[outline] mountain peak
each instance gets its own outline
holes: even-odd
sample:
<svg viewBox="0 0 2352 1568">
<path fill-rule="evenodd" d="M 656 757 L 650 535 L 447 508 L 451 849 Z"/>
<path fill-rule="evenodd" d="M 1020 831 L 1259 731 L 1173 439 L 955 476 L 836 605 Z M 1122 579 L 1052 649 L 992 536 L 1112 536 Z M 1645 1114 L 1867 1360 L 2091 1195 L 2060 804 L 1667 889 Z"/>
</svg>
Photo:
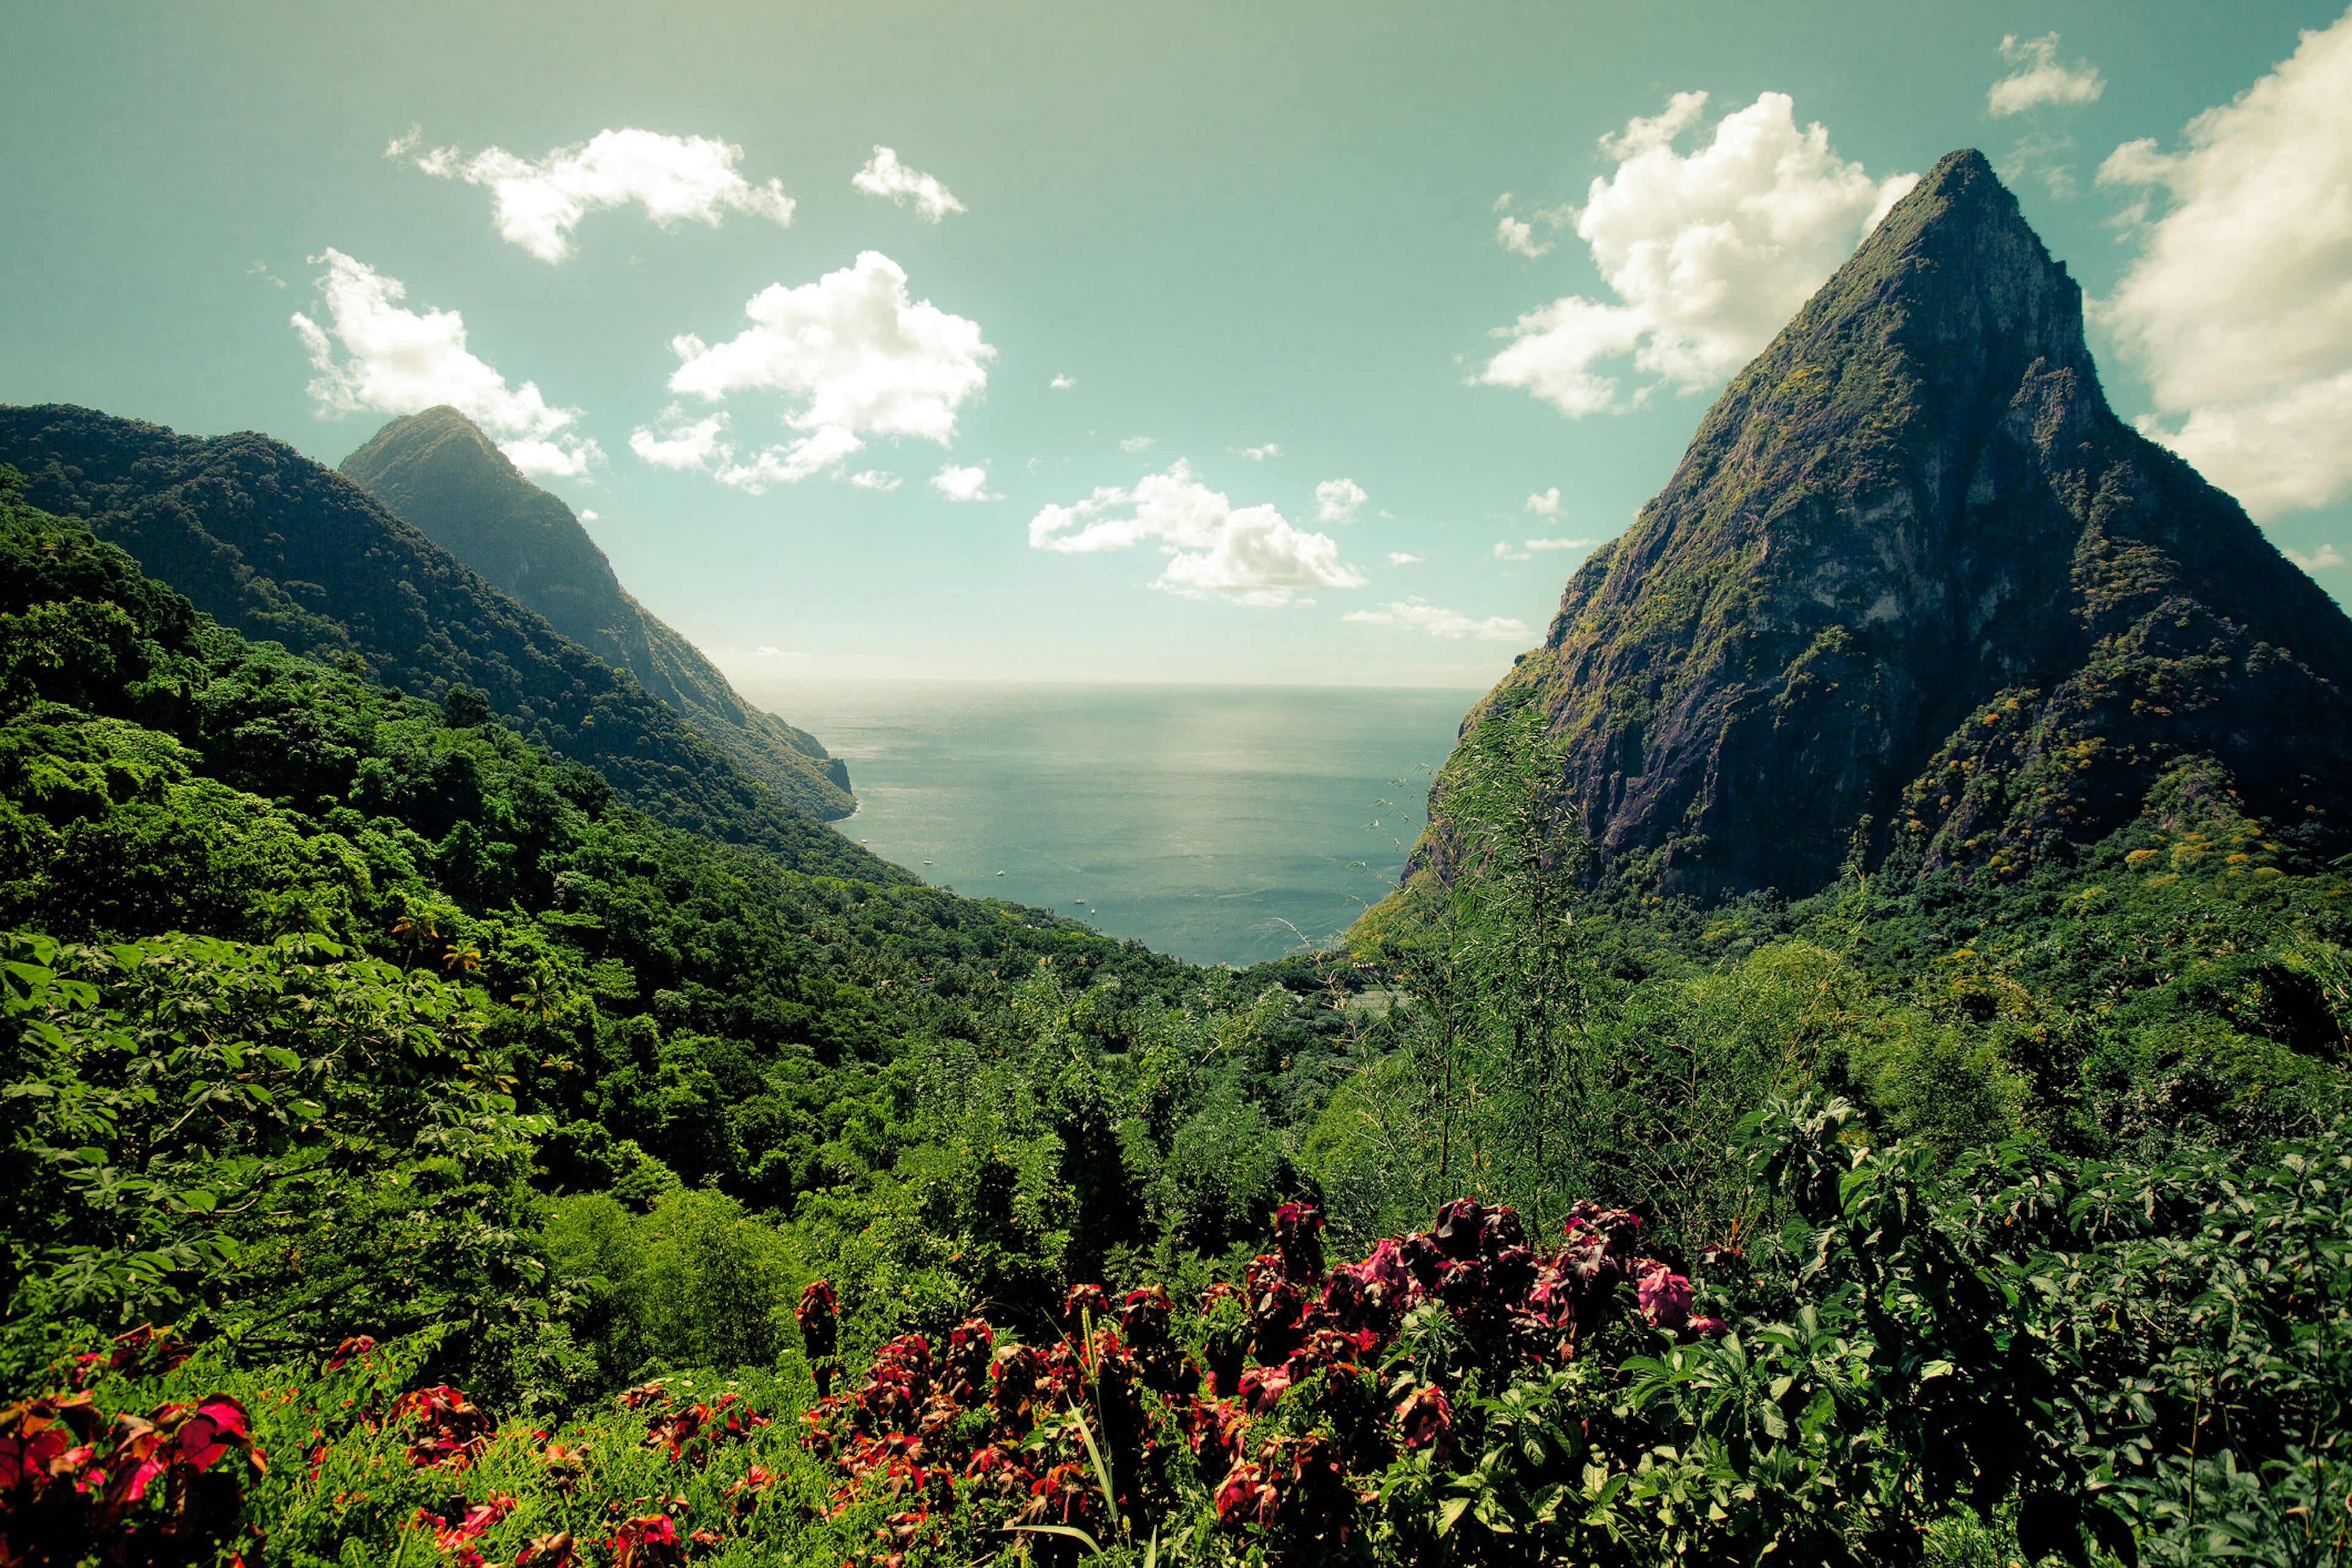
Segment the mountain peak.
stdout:
<svg viewBox="0 0 2352 1568">
<path fill-rule="evenodd" d="M 1980 153 L 1962 150 L 1941 159 L 1710 408 L 1672 479 L 1629 530 L 1576 573 L 1542 647 L 1524 657 L 1465 728 L 1498 705 L 1540 700 L 1562 754 L 1557 816 L 1619 869 L 1702 898 L 1770 887 L 1798 896 L 1823 886 L 1855 852 L 1968 874 L 2005 874 L 2102 837 L 2136 815 L 2165 770 L 2197 756 L 2217 763 L 2251 808 L 2312 850 L 2352 846 L 2352 622 L 2217 489 L 2114 416 L 2084 337 L 2081 289 L 2046 249 Z"/>
<path fill-rule="evenodd" d="M 676 631 L 650 613 L 623 588 L 605 555 L 563 500 L 530 483 L 474 423 L 453 406 L 442 405 L 391 421 L 341 464 L 341 472 L 436 543 L 609 664 L 624 669 L 784 798 L 822 818 L 839 818 L 856 809 L 846 770 L 814 737 L 742 700 L 723 675 Z"/>
</svg>

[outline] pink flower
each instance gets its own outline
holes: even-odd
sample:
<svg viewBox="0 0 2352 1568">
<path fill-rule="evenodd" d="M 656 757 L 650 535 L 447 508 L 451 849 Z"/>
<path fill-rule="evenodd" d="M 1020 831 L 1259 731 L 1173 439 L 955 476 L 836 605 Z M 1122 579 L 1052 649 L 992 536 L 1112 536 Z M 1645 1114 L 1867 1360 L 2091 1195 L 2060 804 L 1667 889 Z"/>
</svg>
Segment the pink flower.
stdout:
<svg viewBox="0 0 2352 1568">
<path fill-rule="evenodd" d="M 1442 1458 L 1450 1449 L 1452 1416 L 1450 1403 L 1442 1390 L 1433 1385 L 1420 1388 L 1397 1405 L 1395 1415 L 1402 1443 L 1409 1450 L 1434 1446 Z"/>
<path fill-rule="evenodd" d="M 1263 1415 L 1271 1410 L 1291 1385 L 1291 1375 L 1284 1366 L 1264 1367 L 1248 1368 L 1240 1378 L 1241 1401 L 1255 1414 Z"/>
<path fill-rule="evenodd" d="M 1692 1288 L 1687 1279 L 1654 1260 L 1638 1280 L 1637 1296 L 1642 1311 L 1656 1327 L 1677 1330 L 1686 1322 L 1692 1300 Z"/>
</svg>

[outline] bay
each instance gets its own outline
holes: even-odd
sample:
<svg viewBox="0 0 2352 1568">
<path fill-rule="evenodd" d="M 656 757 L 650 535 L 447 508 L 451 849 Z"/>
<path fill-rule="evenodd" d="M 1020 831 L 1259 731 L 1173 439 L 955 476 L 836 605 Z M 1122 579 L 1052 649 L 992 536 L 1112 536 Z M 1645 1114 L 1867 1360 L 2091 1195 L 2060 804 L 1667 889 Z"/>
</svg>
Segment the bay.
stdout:
<svg viewBox="0 0 2352 1568">
<path fill-rule="evenodd" d="M 935 885 L 1044 908 L 1189 961 L 1248 965 L 1328 941 L 1392 888 L 1420 821 L 1429 783 L 1478 692 L 1406 689 L 862 682 L 834 685 L 738 684 L 744 696 L 814 734 L 847 763 L 861 810 L 838 828 Z"/>
</svg>

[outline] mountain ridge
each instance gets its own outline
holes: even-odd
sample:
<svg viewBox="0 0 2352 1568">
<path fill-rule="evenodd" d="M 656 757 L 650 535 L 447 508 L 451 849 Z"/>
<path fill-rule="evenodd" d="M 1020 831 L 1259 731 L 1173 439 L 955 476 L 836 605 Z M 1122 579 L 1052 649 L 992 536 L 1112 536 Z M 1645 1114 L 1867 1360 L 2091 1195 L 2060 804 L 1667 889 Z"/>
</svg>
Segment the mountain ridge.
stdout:
<svg viewBox="0 0 2352 1568">
<path fill-rule="evenodd" d="M 646 690 L 674 706 L 691 725 L 793 804 L 822 819 L 839 819 L 856 809 L 845 768 L 814 737 L 748 703 L 689 642 L 633 598 L 567 502 L 529 481 L 476 426 L 457 409 L 444 405 L 391 420 L 338 466 L 337 470 L 566 636 L 616 667 L 628 669 Z"/>
<path fill-rule="evenodd" d="M 88 527 L 224 625 L 394 686 L 446 700 L 459 686 L 486 693 L 490 713 L 508 728 L 599 773 L 626 799 L 663 824 L 764 852 L 792 868 L 894 885 L 912 879 L 780 797 L 628 675 L 565 637 L 341 475 L 258 432 L 203 438 L 69 405 L 0 406 L 0 458 L 23 473 L 26 502 Z"/>
<path fill-rule="evenodd" d="M 1704 900 L 1769 888 L 1795 897 L 1822 887 L 1853 857 L 1966 876 L 2012 871 L 2100 837 L 2135 816 L 2159 777 L 2199 755 L 2214 760 L 2250 810 L 2309 854 L 2352 848 L 2352 622 L 2221 493 L 2108 409 L 2083 332 L 2082 291 L 2034 234 L 1980 153 L 1962 150 L 1942 159 L 1709 409 L 1675 475 L 1628 531 L 1574 574 L 1547 634 L 1465 721 L 1465 737 L 1499 709 L 1538 701 L 1562 760 L 1550 801 L 1562 833 L 1591 841 L 1604 867 Z M 1417 863 L 1444 869 L 1444 776 Z"/>
</svg>

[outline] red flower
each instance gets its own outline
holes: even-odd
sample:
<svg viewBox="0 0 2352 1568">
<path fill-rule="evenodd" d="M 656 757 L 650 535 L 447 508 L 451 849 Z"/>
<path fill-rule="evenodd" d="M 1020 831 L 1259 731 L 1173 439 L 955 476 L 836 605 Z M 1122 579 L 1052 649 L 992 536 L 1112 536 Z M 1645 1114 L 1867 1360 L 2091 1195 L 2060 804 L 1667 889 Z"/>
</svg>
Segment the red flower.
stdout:
<svg viewBox="0 0 2352 1568">
<path fill-rule="evenodd" d="M 331 1373 L 341 1369 L 352 1360 L 359 1360 L 364 1366 L 375 1348 L 376 1342 L 371 1336 L 360 1335 L 346 1338 L 341 1342 L 331 1354 L 322 1364 L 322 1372 Z"/>
<path fill-rule="evenodd" d="M 794 1312 L 820 1397 L 833 1393 L 837 1346 L 837 1303 L 832 1285 L 821 1278 L 806 1288 Z"/>
<path fill-rule="evenodd" d="M 515 1561 L 516 1568 L 572 1568 L 576 1561 L 574 1541 L 572 1532 L 567 1530 L 531 1538 L 518 1553 Z"/>
<path fill-rule="evenodd" d="M 1291 1374 L 1285 1366 L 1268 1367 L 1249 1367 L 1241 1375 L 1241 1400 L 1253 1414 L 1263 1415 L 1271 1411 L 1291 1384 Z"/>
<path fill-rule="evenodd" d="M 1325 1273 L 1320 1234 L 1326 1222 L 1316 1205 L 1297 1201 L 1280 1205 L 1275 1218 L 1275 1233 L 1286 1272 L 1292 1280 L 1309 1286 L 1319 1282 Z"/>
<path fill-rule="evenodd" d="M 1442 1389 L 1433 1385 L 1418 1389 L 1396 1406 L 1395 1418 L 1402 1442 L 1407 1449 L 1431 1447 L 1441 1464 L 1450 1462 L 1453 1447 L 1451 1434 L 1453 1416 L 1450 1403 Z"/>
<path fill-rule="evenodd" d="M 1664 1264 L 1652 1259 L 1648 1269 L 1641 1275 L 1637 1287 L 1637 1297 L 1642 1312 L 1654 1325 L 1667 1329 L 1680 1329 L 1687 1320 L 1693 1293 L 1688 1279 L 1669 1269 Z"/>
<path fill-rule="evenodd" d="M 614 1568 L 668 1568 L 683 1562 L 683 1550 L 675 1522 L 667 1514 L 658 1513 L 633 1517 L 621 1523 L 606 1544 L 615 1554 Z"/>
</svg>

